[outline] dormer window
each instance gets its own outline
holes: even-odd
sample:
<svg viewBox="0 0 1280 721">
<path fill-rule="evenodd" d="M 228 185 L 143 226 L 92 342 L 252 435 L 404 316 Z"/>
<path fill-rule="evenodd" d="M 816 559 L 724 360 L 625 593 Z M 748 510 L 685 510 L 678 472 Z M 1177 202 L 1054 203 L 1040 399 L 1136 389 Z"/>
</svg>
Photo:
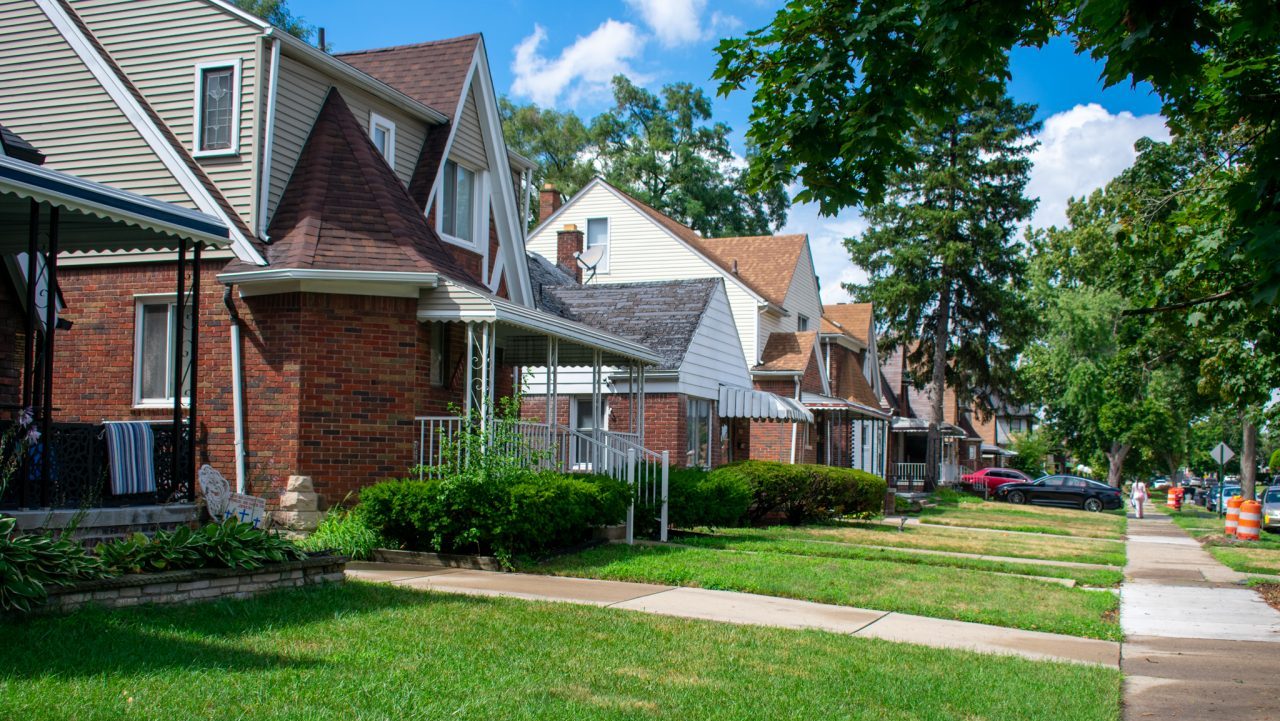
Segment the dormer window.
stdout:
<svg viewBox="0 0 1280 721">
<path fill-rule="evenodd" d="M 798 314 L 797 319 L 797 330 L 802 332 L 809 330 L 810 320 L 806 315 Z"/>
<path fill-rule="evenodd" d="M 458 240 L 474 243 L 476 222 L 476 172 L 453 161 L 446 161 L 441 213 L 441 232 Z"/>
<path fill-rule="evenodd" d="M 395 123 L 380 115 L 370 112 L 370 136 L 374 145 L 394 169 L 396 130 Z"/>
<path fill-rule="evenodd" d="M 232 61 L 199 64 L 196 71 L 195 124 L 195 154 L 199 156 L 236 154 L 238 150 L 239 116 L 239 61 Z"/>
</svg>

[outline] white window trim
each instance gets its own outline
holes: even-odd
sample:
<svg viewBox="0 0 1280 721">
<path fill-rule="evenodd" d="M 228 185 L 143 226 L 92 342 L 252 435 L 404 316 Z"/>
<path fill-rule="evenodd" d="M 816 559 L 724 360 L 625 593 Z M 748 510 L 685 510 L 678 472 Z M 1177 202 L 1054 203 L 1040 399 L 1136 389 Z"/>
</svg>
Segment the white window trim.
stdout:
<svg viewBox="0 0 1280 721">
<path fill-rule="evenodd" d="M 135 409 L 173 408 L 173 397 L 165 399 L 143 398 L 141 386 L 143 327 L 142 317 L 144 306 L 164 304 L 176 305 L 177 294 L 139 294 L 134 296 L 135 304 L 133 375 L 133 404 Z M 167 345 L 172 347 L 172 324 L 170 324 Z M 180 400 L 184 407 L 189 406 L 190 399 L 187 395 Z M 169 369 L 170 375 L 173 369 Z"/>
<path fill-rule="evenodd" d="M 239 58 L 229 58 L 221 60 L 214 60 L 198 63 L 194 70 L 194 110 L 192 132 L 193 157 L 202 158 L 238 156 L 241 118 L 241 99 L 242 95 L 241 74 L 241 62 Z M 231 137 L 231 145 L 228 149 L 201 150 L 201 135 L 203 108 L 202 78 L 205 70 L 232 68 L 233 72 L 233 95 Z"/>
<path fill-rule="evenodd" d="M 369 122 L 369 136 L 372 140 L 374 136 L 375 127 L 380 125 L 388 129 L 388 134 L 387 151 L 385 155 L 386 160 L 393 170 L 395 169 L 396 147 L 396 123 L 388 118 L 377 113 L 371 110 Z"/>
<path fill-rule="evenodd" d="M 612 238 L 612 224 L 609 216 L 588 218 L 583 229 L 589 235 L 589 227 L 592 220 L 604 221 L 606 225 L 605 253 L 601 263 L 597 265 L 596 275 L 609 275 L 611 266 Z M 587 246 L 587 236 L 583 237 L 584 251 Z"/>
<path fill-rule="evenodd" d="M 485 170 L 477 170 L 466 164 L 448 158 L 441 166 L 442 174 L 448 168 L 447 163 L 451 162 L 473 173 L 475 181 L 473 204 L 475 237 L 474 241 L 464 239 L 445 232 L 443 226 L 444 180 L 437 183 L 438 188 L 433 204 L 435 211 L 435 225 L 438 235 L 447 242 L 481 254 L 487 257 L 489 230 L 489 214 L 488 210 L 490 202 L 489 183 L 489 172 Z"/>
</svg>

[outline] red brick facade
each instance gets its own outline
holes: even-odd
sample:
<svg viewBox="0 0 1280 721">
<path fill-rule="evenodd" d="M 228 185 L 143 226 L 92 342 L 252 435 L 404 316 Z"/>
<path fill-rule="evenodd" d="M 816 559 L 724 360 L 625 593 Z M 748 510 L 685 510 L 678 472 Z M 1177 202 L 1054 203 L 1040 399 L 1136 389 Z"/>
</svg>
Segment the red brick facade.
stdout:
<svg viewBox="0 0 1280 721">
<path fill-rule="evenodd" d="M 0 418 L 9 418 L 14 406 L 20 405 L 25 333 L 25 320 L 22 313 L 22 304 L 10 282 L 6 279 L 0 278 Z"/>
</svg>

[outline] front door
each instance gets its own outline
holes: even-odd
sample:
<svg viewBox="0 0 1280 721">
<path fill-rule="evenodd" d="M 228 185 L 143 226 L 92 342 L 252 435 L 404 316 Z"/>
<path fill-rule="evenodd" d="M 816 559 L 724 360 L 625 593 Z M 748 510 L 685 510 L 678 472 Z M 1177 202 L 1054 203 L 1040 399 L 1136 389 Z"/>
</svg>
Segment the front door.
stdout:
<svg viewBox="0 0 1280 721">
<path fill-rule="evenodd" d="M 597 439 L 596 432 L 597 426 L 592 410 L 592 400 L 589 396 L 585 398 L 576 398 L 574 402 L 574 409 L 573 428 L 586 437 L 593 439 Z M 572 447 L 571 462 L 574 469 L 590 471 L 592 467 L 592 451 L 596 445 L 576 436 Z"/>
</svg>

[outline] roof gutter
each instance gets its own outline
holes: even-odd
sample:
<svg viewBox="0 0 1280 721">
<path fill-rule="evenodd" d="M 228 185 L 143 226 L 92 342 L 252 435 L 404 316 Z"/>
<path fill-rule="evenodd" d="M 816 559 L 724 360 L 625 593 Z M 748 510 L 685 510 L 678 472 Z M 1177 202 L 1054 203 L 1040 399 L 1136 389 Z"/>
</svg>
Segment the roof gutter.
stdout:
<svg viewBox="0 0 1280 721">
<path fill-rule="evenodd" d="M 265 282 L 315 280 L 330 281 L 347 281 L 409 284 L 424 288 L 436 288 L 439 283 L 439 274 L 431 272 L 372 271 L 281 268 L 275 269 L 224 273 L 217 276 L 219 281 L 229 284 L 246 284 Z"/>
<path fill-rule="evenodd" d="M 751 376 L 774 377 L 784 378 L 799 377 L 803 375 L 803 371 L 779 370 L 750 370 Z"/>
<path fill-rule="evenodd" d="M 263 34 L 279 39 L 285 47 L 301 59 L 349 82 L 387 102 L 394 104 L 416 116 L 433 124 L 441 125 L 449 123 L 449 118 L 438 111 L 420 102 L 344 62 L 300 40 L 286 32 L 279 31 L 275 28 L 268 28 Z"/>
</svg>

